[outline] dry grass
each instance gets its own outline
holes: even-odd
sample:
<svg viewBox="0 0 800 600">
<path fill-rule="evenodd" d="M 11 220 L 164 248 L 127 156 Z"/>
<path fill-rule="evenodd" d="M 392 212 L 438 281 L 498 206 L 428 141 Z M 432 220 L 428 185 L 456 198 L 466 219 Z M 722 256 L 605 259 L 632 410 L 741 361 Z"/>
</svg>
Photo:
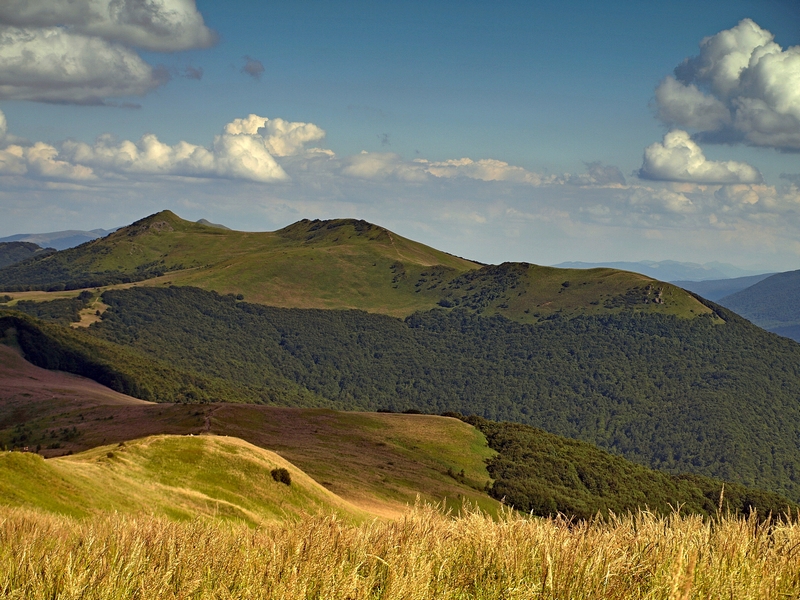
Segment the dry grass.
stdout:
<svg viewBox="0 0 800 600">
<path fill-rule="evenodd" d="M 580 599 L 591 598 L 796 598 L 800 593 L 800 526 L 792 524 L 759 525 L 756 519 L 724 518 L 712 523 L 691 517 L 658 518 L 645 513 L 606 522 L 572 524 L 563 520 L 528 519 L 510 515 L 496 521 L 475 512 L 453 520 L 430 508 L 418 506 L 403 519 L 355 526 L 324 516 L 256 528 L 204 520 L 180 523 L 158 518 L 109 515 L 85 522 L 15 509 L 0 512 L 0 595 L 5 598 L 109 599 L 114 598 L 232 598 L 319 599 L 524 598 Z"/>
</svg>

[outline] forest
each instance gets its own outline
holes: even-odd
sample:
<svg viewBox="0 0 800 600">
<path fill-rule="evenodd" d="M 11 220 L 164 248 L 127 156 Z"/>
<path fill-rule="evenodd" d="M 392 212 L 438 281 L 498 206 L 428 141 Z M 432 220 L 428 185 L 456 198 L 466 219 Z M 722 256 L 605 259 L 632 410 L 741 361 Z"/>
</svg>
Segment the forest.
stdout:
<svg viewBox="0 0 800 600">
<path fill-rule="evenodd" d="M 535 325 L 520 324 L 498 316 L 479 316 L 460 309 L 420 312 L 403 320 L 357 311 L 332 311 L 271 308 L 192 288 L 136 288 L 106 292 L 102 299 L 111 306 L 100 323 L 90 328 L 91 335 L 119 344 L 188 373 L 252 390 L 251 399 L 279 396 L 281 389 L 301 390 L 297 399 L 343 409 L 453 411 L 532 425 L 560 435 L 587 441 L 637 462 L 674 473 L 693 472 L 753 485 L 798 498 L 800 415 L 795 390 L 800 389 L 800 345 L 763 331 L 724 309 L 715 307 L 725 324 L 701 316 L 691 320 L 663 315 L 624 312 L 612 315 L 552 318 Z"/>
</svg>

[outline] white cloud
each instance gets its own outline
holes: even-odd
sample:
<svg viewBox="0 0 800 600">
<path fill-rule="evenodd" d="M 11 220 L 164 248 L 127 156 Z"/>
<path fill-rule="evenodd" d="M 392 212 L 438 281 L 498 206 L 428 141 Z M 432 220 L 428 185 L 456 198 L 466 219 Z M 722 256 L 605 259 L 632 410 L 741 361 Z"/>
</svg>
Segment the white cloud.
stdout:
<svg viewBox="0 0 800 600">
<path fill-rule="evenodd" d="M 153 133 L 143 136 L 138 142 L 126 141 L 117 142 L 110 136 L 102 136 L 92 145 L 80 142 L 65 141 L 60 152 L 72 162 L 116 173 L 187 176 L 192 177 L 219 177 L 264 182 L 288 181 L 289 177 L 274 156 L 289 156 L 302 152 L 305 143 L 323 138 L 324 131 L 312 123 L 287 122 L 281 119 L 270 119 L 252 114 L 246 118 L 237 119 L 226 125 L 222 134 L 215 137 L 212 146 L 208 148 L 182 141 L 174 145 L 163 144 Z M 317 149 L 317 153 L 325 152 Z"/>
<path fill-rule="evenodd" d="M 61 28 L 23 29 L 12 27 L 0 27 L 0 99 L 45 101 L 90 104 L 102 103 L 104 98 L 145 94 L 166 81 L 166 75 L 152 68 L 130 49 L 97 38 L 69 32 Z"/>
<path fill-rule="evenodd" d="M 422 182 L 428 179 L 428 175 L 421 164 L 405 162 L 400 156 L 394 153 L 369 153 L 364 151 L 360 154 L 351 156 L 345 159 L 342 171 L 345 175 L 362 179 L 374 179 L 381 180 L 386 178 L 410 182 Z"/>
<path fill-rule="evenodd" d="M 137 47 L 154 51 L 167 52 L 207 47 L 216 42 L 216 34 L 205 26 L 193 0 L 3 0 L 0 4 L 0 99 L 85 104 L 110 104 L 106 99 L 144 95 L 170 79 L 165 69 L 154 68 L 142 59 L 131 47 Z M 186 74 L 196 77 L 202 74 L 202 69 L 194 69 Z"/>
<path fill-rule="evenodd" d="M 800 45 L 783 50 L 774 40 L 772 34 L 749 19 L 744 19 L 735 27 L 702 40 L 699 55 L 686 60 L 675 69 L 675 78 L 666 77 L 655 91 L 659 117 L 668 124 L 698 130 L 697 139 L 713 142 L 745 142 L 752 145 L 789 150 L 800 150 Z"/>
<path fill-rule="evenodd" d="M 415 161 L 427 172 L 439 178 L 448 178 L 463 177 L 485 181 L 506 181 L 539 185 L 543 182 L 541 175 L 525 170 L 523 167 L 513 166 L 506 162 L 493 159 L 485 159 L 473 160 L 469 158 L 463 158 L 437 162 L 431 162 L 419 159 Z"/>
<path fill-rule="evenodd" d="M 85 180 L 123 175 L 150 176 L 171 176 L 238 179 L 266 183 L 286 181 L 290 178 L 275 158 L 296 156 L 310 162 L 331 159 L 332 152 L 319 148 L 306 149 L 304 144 L 322 139 L 326 133 L 314 124 L 293 122 L 251 115 L 244 119 L 237 119 L 226 125 L 222 134 L 215 137 L 209 148 L 183 141 L 173 145 L 162 143 L 155 134 L 144 135 L 139 141 L 119 140 L 108 134 L 101 136 L 92 144 L 69 140 L 55 146 L 42 143 L 28 144 L 13 143 L 18 140 L 6 132 L 5 115 L 0 110 L 0 149 L 0 175 L 23 175 L 31 178 Z"/>
<path fill-rule="evenodd" d="M 707 159 L 700 148 L 691 138 L 687 132 L 680 130 L 673 130 L 665 135 L 662 143 L 655 143 L 647 147 L 644 152 L 643 164 L 639 172 L 639 176 L 646 179 L 707 184 L 760 183 L 761 176 L 757 169 L 745 163 L 733 161 L 712 161 Z"/>
<path fill-rule="evenodd" d="M 712 96 L 704 94 L 693 84 L 686 85 L 677 81 L 674 77 L 668 75 L 656 89 L 656 97 L 659 118 L 664 122 L 701 130 L 717 130 L 731 122 L 731 113 L 724 103 Z"/>
<path fill-rule="evenodd" d="M 81 181 L 91 180 L 96 178 L 91 168 L 81 165 L 72 164 L 58 158 L 59 152 L 55 147 L 38 141 L 33 146 L 25 147 L 17 145 L 10 145 L 0 151 L 0 175 L 25 175 L 35 178 Z"/>
<path fill-rule="evenodd" d="M 275 156 L 293 156 L 303 149 L 306 144 L 324 139 L 325 134 L 324 130 L 312 123 L 294 122 L 289 122 L 279 118 L 271 119 L 251 114 L 243 119 L 236 119 L 225 126 L 225 134 L 236 135 L 244 134 L 261 136 L 269 152 Z"/>
<path fill-rule="evenodd" d="M 154 51 L 167 52 L 209 47 L 216 42 L 217 35 L 205 25 L 202 16 L 197 10 L 194 0 L 4 0 L 0 5 L 0 23 L 26 28 L 50 28 L 65 25 L 72 32 Z"/>
</svg>

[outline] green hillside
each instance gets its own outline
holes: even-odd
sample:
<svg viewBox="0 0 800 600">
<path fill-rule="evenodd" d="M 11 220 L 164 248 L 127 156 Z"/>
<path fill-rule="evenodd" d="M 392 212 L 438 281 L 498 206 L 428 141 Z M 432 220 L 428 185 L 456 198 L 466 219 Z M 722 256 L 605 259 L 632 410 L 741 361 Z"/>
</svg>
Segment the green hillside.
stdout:
<svg viewBox="0 0 800 600">
<path fill-rule="evenodd" d="M 248 301 L 273 306 L 299 308 L 358 309 L 401 317 L 438 306 L 467 308 L 485 314 L 497 313 L 522 322 L 534 322 L 553 314 L 602 314 L 628 309 L 690 317 L 711 312 L 683 289 L 633 273 L 608 269 L 570 270 L 515 263 L 484 267 L 396 235 L 383 228 L 358 220 L 301 221 L 275 232 L 256 233 L 238 232 L 186 221 L 165 210 L 119 230 L 108 236 L 50 256 L 0 269 L 0 289 L 12 292 L 30 289 L 61 290 L 147 281 L 147 285 L 189 285 L 226 294 L 243 295 Z"/>
<path fill-rule="evenodd" d="M 166 355 L 143 353 L 131 347 L 109 342 L 87 332 L 40 321 L 15 310 L 0 310 L 0 343 L 19 348 L 27 359 L 37 366 L 47 369 L 63 371 L 87 377 L 112 389 L 144 400 L 177 402 L 206 402 L 215 401 L 252 402 L 299 406 L 330 406 L 330 402 L 285 378 L 272 369 L 262 372 L 257 385 L 252 386 L 190 369 L 183 369 L 168 362 Z"/>
<path fill-rule="evenodd" d="M 324 488 L 294 466 L 276 454 L 234 438 L 207 436 L 157 436 L 96 448 L 76 455 L 47 460 L 32 453 L 0 452 L 0 505 L 32 507 L 68 515 L 83 516 L 104 511 L 153 514 L 185 519 L 201 516 L 240 520 L 254 524 L 277 519 L 295 519 L 307 514 L 334 512 L 346 519 L 363 521 L 368 515 Z M 272 470 L 285 469 L 290 475 L 290 484 L 286 485 L 272 476 Z"/>
<path fill-rule="evenodd" d="M 605 452 L 590 444 L 556 436 L 532 427 L 515 423 L 500 423 L 472 416 L 464 419 L 485 434 L 489 445 L 497 454 L 488 461 L 488 470 L 494 480 L 490 494 L 523 512 L 546 516 L 565 514 L 587 519 L 597 514 L 624 514 L 631 511 L 631 507 L 646 507 L 655 514 L 670 515 L 678 508 L 685 514 L 700 514 L 710 518 L 720 511 L 746 516 L 753 510 L 763 517 L 796 513 L 800 506 L 776 494 L 753 489 L 741 485 L 689 474 L 673 475 L 650 469 Z"/>
<path fill-rule="evenodd" d="M 36 244 L 28 242 L 0 242 L 0 269 L 7 266 L 23 261 L 41 253 L 43 255 L 52 252 L 52 249 L 46 250 Z"/>
<path fill-rule="evenodd" d="M 116 455 L 118 442 L 125 448 L 141 444 L 140 439 L 168 433 L 179 441 L 214 433 L 223 441 L 241 439 L 282 456 L 337 496 L 369 514 L 398 517 L 418 500 L 441 504 L 457 513 L 464 501 L 496 516 L 499 504 L 485 493 L 527 512 L 544 515 L 559 512 L 578 517 L 634 511 L 646 505 L 659 514 L 669 514 L 680 504 L 685 514 L 714 515 L 723 482 L 697 476 L 676 476 L 654 471 L 575 440 L 561 438 L 527 426 L 492 422 L 475 416 L 465 420 L 479 429 L 457 419 L 415 414 L 361 413 L 234 404 L 151 404 L 118 394 L 93 382 L 32 366 L 11 350 L 0 346 L 0 446 L 37 449 L 45 456 L 57 457 L 101 447 L 93 456 L 107 467 L 108 451 Z M 185 498 L 137 492 L 127 479 L 121 485 L 104 469 L 92 471 L 94 479 L 77 483 L 67 476 L 72 496 L 40 493 L 45 484 L 60 490 L 63 486 L 52 478 L 59 473 L 40 474 L 42 463 L 14 452 L 18 470 L 5 477 L 16 493 L 0 490 L 0 502 L 69 512 L 70 501 L 76 514 L 99 509 L 138 510 L 145 501 L 167 510 L 169 497 L 183 506 Z M 735 513 L 746 515 L 752 507 L 762 515 L 782 513 L 793 504 L 785 498 L 726 482 L 725 506 Z M 90 485 L 110 486 L 132 499 L 120 509 L 119 496 L 99 496 L 86 503 L 80 495 Z M 218 485 L 224 483 L 212 474 L 215 467 L 195 464 L 189 468 L 190 474 L 201 470 Z M 32 482 L 18 483 L 19 469 L 38 474 Z M 154 474 L 140 471 L 135 460 L 137 486 Z M 183 479 L 160 473 L 164 483 L 174 486 Z M 172 516 L 185 516 L 198 507 L 192 505 Z M 181 455 L 180 445 L 161 454 Z M 195 490 L 197 481 L 191 480 L 180 487 Z M 236 460 L 230 466 L 235 473 L 241 470 Z M 167 474 L 180 463 L 168 463 Z"/>
<path fill-rule="evenodd" d="M 768 333 L 717 306 L 709 305 L 720 316 L 690 319 L 628 310 L 612 314 L 545 318 L 534 324 L 517 323 L 500 315 L 488 316 L 456 308 L 418 313 L 404 320 L 357 311 L 281 309 L 253 304 L 193 288 L 109 290 L 103 297 L 109 308 L 81 339 L 121 345 L 138 356 L 163 361 L 175 369 L 267 397 L 269 381 L 282 381 L 298 390 L 295 400 L 349 410 L 416 409 L 437 413 L 452 411 L 530 424 L 554 433 L 591 442 L 635 461 L 674 473 L 693 472 L 752 485 L 800 499 L 800 454 L 794 441 L 800 428 L 800 410 L 794 390 L 800 389 L 800 346 Z"/>
<path fill-rule="evenodd" d="M 763 328 L 796 340 L 800 340 L 800 305 L 797 300 L 800 295 L 800 271 L 792 271 L 773 275 L 743 290 L 725 297 L 718 302 L 743 316 L 755 324 Z"/>
</svg>

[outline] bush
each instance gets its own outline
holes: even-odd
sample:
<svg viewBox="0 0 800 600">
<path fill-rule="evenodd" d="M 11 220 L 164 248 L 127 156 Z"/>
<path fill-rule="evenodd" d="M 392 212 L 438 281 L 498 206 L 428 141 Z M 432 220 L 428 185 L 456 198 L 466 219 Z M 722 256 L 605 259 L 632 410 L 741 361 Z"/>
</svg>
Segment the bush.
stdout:
<svg viewBox="0 0 800 600">
<path fill-rule="evenodd" d="M 284 468 L 276 468 L 271 470 L 271 474 L 273 479 L 277 482 L 282 483 L 288 486 L 292 485 L 291 484 L 291 476 L 288 470 Z"/>
</svg>

